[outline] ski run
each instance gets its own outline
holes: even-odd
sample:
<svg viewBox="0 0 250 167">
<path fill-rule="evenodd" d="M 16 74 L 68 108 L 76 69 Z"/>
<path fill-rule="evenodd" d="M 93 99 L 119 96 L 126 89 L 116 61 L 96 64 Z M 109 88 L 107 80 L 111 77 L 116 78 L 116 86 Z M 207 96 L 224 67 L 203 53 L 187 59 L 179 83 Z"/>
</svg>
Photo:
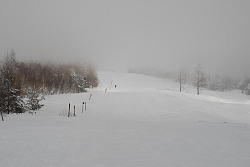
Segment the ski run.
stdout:
<svg viewBox="0 0 250 167">
<path fill-rule="evenodd" d="M 250 97 L 237 91 L 225 92 L 220 92 L 201 89 L 200 95 L 196 95 L 196 88 L 185 84 L 183 92 L 179 92 L 179 85 L 169 79 L 158 78 L 137 74 L 100 71 L 98 75 L 100 82 L 97 88 L 90 89 L 85 93 L 51 95 L 41 102 L 44 106 L 32 115 L 28 113 L 7 115 L 4 121 L 0 121 L 0 167 L 107 167 L 189 167 L 248 167 L 250 163 Z M 71 106 L 71 116 L 68 118 L 69 102 Z M 72 116 L 74 111 L 74 105 L 76 116 Z"/>
</svg>

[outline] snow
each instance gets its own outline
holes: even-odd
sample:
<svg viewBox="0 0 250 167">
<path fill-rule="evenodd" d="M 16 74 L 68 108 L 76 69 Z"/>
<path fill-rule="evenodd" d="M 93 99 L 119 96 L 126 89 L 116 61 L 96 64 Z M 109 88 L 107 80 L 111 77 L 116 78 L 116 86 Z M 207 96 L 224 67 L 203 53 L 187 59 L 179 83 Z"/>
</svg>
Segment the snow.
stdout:
<svg viewBox="0 0 250 167">
<path fill-rule="evenodd" d="M 11 167 L 48 166 L 52 167 L 81 166 L 95 167 L 104 166 L 112 167 L 121 166 L 188 166 L 192 167 L 209 166 L 249 166 L 250 162 L 250 97 L 237 91 L 227 92 L 216 92 L 203 89 L 200 96 L 196 95 L 195 88 L 187 85 L 182 93 L 178 92 L 178 84 L 166 79 L 152 77 L 139 74 L 119 73 L 101 71 L 97 73 L 101 82 L 97 88 L 89 89 L 87 93 L 69 94 L 47 96 L 43 108 L 32 115 L 27 113 L 19 115 L 8 115 L 5 120 L 0 122 L 0 166 Z M 71 106 L 71 112 L 73 112 L 73 106 L 76 105 L 76 117 L 58 116 L 68 109 L 69 102 Z M 82 112 L 82 102 L 87 102 L 87 110 Z"/>
</svg>

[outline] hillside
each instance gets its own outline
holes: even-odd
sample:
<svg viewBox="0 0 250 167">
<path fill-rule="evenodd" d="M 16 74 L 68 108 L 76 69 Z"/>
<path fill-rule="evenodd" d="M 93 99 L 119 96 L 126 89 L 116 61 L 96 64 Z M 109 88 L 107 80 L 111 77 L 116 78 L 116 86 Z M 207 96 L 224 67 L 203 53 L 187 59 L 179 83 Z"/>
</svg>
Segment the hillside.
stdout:
<svg viewBox="0 0 250 167">
<path fill-rule="evenodd" d="M 250 162 L 249 154 L 250 150 L 250 129 L 249 125 L 250 115 L 250 98 L 236 91 L 223 93 L 205 90 L 201 90 L 201 95 L 196 95 L 195 90 L 192 86 L 186 86 L 183 93 L 178 92 L 178 84 L 166 79 L 156 78 L 138 74 L 107 72 L 97 72 L 100 82 L 97 88 L 89 89 L 87 93 L 67 94 L 48 96 L 44 102 L 45 106 L 33 115 L 27 113 L 20 115 L 7 115 L 4 122 L 0 122 L 0 162 L 1 166 L 63 166 L 130 166 L 193 166 L 248 166 Z M 71 103 L 71 112 L 76 106 L 76 117 L 61 116 Z M 82 109 L 82 102 L 87 102 L 86 111 Z"/>
</svg>

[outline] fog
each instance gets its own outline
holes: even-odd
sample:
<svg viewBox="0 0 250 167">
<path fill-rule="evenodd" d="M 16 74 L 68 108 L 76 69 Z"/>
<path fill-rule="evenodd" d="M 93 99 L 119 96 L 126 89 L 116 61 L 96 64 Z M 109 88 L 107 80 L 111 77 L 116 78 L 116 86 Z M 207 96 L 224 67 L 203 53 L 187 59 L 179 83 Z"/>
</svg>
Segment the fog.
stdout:
<svg viewBox="0 0 250 167">
<path fill-rule="evenodd" d="M 180 66 L 190 69 L 198 62 L 207 73 L 213 74 L 217 73 L 235 76 L 249 76 L 250 70 L 249 64 L 250 60 L 250 1 L 246 0 L 146 0 L 45 0 L 38 1 L 29 0 L 0 0 L 0 54 L 3 58 L 12 48 L 16 53 L 16 58 L 23 61 L 34 60 L 44 61 L 77 62 L 93 63 L 98 70 L 109 70 L 126 72 L 129 67 L 147 67 L 156 68 L 162 70 L 177 70 Z"/>
</svg>

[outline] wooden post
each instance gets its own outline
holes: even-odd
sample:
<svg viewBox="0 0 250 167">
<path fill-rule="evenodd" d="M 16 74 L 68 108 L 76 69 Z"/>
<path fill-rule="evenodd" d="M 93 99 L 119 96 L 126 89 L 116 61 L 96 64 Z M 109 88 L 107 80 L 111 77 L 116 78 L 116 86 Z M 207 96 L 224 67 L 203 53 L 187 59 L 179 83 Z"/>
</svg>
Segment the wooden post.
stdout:
<svg viewBox="0 0 250 167">
<path fill-rule="evenodd" d="M 74 108 L 74 116 L 76 116 L 75 113 L 75 105 Z"/>
<path fill-rule="evenodd" d="M 69 108 L 68 117 L 70 117 L 70 102 L 69 104 Z"/>
<path fill-rule="evenodd" d="M 82 114 L 83 112 L 84 102 L 83 101 L 82 108 Z"/>
<path fill-rule="evenodd" d="M 85 111 L 86 109 L 86 101 L 85 103 Z"/>
</svg>

